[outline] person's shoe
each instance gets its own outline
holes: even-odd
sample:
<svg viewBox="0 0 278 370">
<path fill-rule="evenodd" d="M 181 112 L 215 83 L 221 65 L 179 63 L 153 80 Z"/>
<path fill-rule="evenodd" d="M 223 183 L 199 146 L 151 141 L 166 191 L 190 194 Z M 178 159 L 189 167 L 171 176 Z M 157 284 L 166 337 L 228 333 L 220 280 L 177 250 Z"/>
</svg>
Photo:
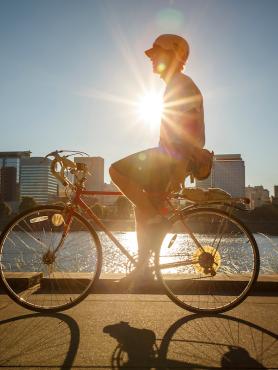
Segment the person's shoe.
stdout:
<svg viewBox="0 0 278 370">
<path fill-rule="evenodd" d="M 153 284 L 155 280 L 154 275 L 154 274 L 149 268 L 141 269 L 137 268 L 125 277 L 120 280 L 118 285 L 125 288 L 127 292 L 133 293 L 135 292 L 139 292 L 145 289 L 151 284 Z"/>
<path fill-rule="evenodd" d="M 127 275 L 119 280 L 119 284 L 123 286 L 128 286 L 133 280 L 137 278 L 140 273 L 139 269 L 137 268 L 136 268 Z"/>
</svg>

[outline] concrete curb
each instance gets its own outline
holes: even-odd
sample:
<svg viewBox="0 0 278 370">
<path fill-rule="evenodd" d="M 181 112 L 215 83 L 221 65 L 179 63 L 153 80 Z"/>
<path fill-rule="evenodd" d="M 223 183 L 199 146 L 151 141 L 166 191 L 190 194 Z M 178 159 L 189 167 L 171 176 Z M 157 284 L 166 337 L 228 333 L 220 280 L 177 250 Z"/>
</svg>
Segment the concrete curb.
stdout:
<svg viewBox="0 0 278 370">
<path fill-rule="evenodd" d="M 122 274 L 102 274 L 99 280 L 93 290 L 94 293 L 103 294 L 128 294 L 132 293 L 137 294 L 165 294 L 165 289 L 161 283 L 156 280 L 149 282 L 143 287 L 137 288 L 136 285 L 132 288 L 132 283 L 128 286 L 127 284 L 123 284 L 119 281 L 126 275 Z M 252 295 L 271 295 L 275 296 L 278 295 L 278 275 L 260 275 L 257 281 L 251 292 Z M 211 281 L 199 280 L 197 284 L 187 284 L 183 281 L 171 281 L 177 291 L 182 290 L 180 293 L 185 291 L 189 294 L 193 294 L 197 291 L 205 294 L 211 286 Z M 234 287 L 235 282 L 219 280 L 213 283 L 217 293 L 221 294 L 225 294 L 225 290 L 229 289 L 231 283 Z M 243 289 L 244 281 L 240 280 L 236 282 L 238 289 Z"/>
<path fill-rule="evenodd" d="M 144 285 L 138 284 L 127 284 L 120 281 L 126 275 L 118 273 L 116 274 L 110 273 L 112 274 L 102 274 L 99 280 L 93 288 L 91 293 L 106 294 L 165 294 L 165 289 L 161 283 L 156 280 L 148 282 Z M 172 280 L 169 282 L 178 294 L 194 294 L 197 292 L 201 294 L 205 294 L 213 288 L 213 293 L 226 295 L 224 294 L 232 288 L 234 293 L 235 287 L 242 290 L 244 287 L 245 281 L 238 278 L 236 282 L 222 279 L 216 279 L 212 282 L 208 280 L 198 280 L 186 282 L 186 281 L 180 279 Z M 7 278 L 15 290 L 21 291 L 28 288 L 32 287 L 40 282 L 42 287 L 47 289 L 49 285 L 49 279 L 42 278 L 42 273 L 25 273 L 24 276 L 19 273 L 13 273 Z M 252 290 L 251 295 L 269 295 L 278 296 L 278 275 L 274 274 L 272 275 L 260 275 L 258 280 Z M 73 280 L 59 277 L 59 290 L 62 290 L 62 286 L 68 289 L 70 282 Z M 78 284 L 86 286 L 87 282 L 86 278 L 80 278 L 74 279 L 74 281 L 78 280 Z"/>
</svg>

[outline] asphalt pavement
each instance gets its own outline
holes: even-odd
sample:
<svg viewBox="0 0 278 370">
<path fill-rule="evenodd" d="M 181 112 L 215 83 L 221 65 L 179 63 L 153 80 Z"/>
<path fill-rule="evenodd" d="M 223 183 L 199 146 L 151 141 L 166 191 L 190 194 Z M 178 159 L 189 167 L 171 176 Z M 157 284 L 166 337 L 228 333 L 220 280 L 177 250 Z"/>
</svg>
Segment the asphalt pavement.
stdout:
<svg viewBox="0 0 278 370">
<path fill-rule="evenodd" d="M 178 307 L 164 295 L 158 294 L 92 294 L 77 306 L 64 312 L 51 315 L 43 315 L 23 309 L 4 294 L 0 294 L 0 367 L 7 369 L 153 369 L 235 369 L 243 368 L 254 369 L 278 369 L 278 296 L 273 294 L 267 296 L 257 295 L 248 297 L 245 302 L 227 313 L 209 316 L 192 314 Z"/>
</svg>

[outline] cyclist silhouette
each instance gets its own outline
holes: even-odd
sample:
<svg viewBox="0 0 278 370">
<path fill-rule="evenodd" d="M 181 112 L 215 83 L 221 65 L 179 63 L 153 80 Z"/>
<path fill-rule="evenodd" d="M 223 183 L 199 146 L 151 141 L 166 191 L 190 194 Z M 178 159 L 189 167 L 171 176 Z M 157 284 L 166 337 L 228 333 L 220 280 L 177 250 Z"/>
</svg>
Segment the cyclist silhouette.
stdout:
<svg viewBox="0 0 278 370">
<path fill-rule="evenodd" d="M 129 359 L 129 365 L 133 365 L 138 366 L 138 362 L 141 363 L 147 362 L 150 359 L 154 358 L 155 354 L 154 345 L 155 347 L 156 338 L 155 333 L 151 330 L 145 329 L 141 329 L 134 327 L 130 326 L 128 322 L 122 322 L 104 327 L 103 332 L 107 333 L 118 341 L 121 350 L 127 352 Z"/>
<path fill-rule="evenodd" d="M 150 251 L 158 248 L 170 227 L 169 222 L 162 212 L 163 206 L 163 201 L 160 196 L 155 197 L 154 193 L 161 193 L 177 189 L 184 179 L 191 155 L 195 148 L 203 148 L 205 143 L 203 99 L 200 91 L 193 81 L 186 75 L 182 71 L 189 54 L 189 46 L 186 40 L 180 36 L 169 34 L 162 34 L 155 40 L 152 47 L 144 52 L 152 62 L 154 73 L 159 74 L 166 84 L 166 89 L 164 95 L 164 106 L 160 129 L 159 146 L 126 157 L 112 164 L 110 168 L 110 175 L 112 180 L 121 191 L 133 204 L 135 208 L 136 227 L 138 244 L 138 266 L 124 281 L 138 281 L 139 286 L 149 275 L 146 269 Z"/>
</svg>

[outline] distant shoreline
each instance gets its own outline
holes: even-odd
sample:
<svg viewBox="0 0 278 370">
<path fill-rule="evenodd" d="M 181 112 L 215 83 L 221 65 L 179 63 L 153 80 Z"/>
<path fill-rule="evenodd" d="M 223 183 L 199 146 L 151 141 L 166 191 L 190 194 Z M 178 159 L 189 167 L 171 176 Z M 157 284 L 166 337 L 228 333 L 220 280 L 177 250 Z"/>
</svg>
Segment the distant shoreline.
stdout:
<svg viewBox="0 0 278 370">
<path fill-rule="evenodd" d="M 278 236 L 278 221 L 269 222 L 255 221 L 251 221 L 242 219 L 241 220 L 247 227 L 252 233 L 263 233 L 275 236 Z M 128 231 L 135 231 L 135 220 L 107 220 L 103 219 L 105 220 L 101 220 L 107 228 L 111 231 L 127 232 Z M 93 227 L 99 232 L 100 228 L 92 222 Z M 1 233 L 4 229 L 4 226 L 0 231 Z M 176 232 L 181 232 L 181 230 L 176 230 Z"/>
</svg>

